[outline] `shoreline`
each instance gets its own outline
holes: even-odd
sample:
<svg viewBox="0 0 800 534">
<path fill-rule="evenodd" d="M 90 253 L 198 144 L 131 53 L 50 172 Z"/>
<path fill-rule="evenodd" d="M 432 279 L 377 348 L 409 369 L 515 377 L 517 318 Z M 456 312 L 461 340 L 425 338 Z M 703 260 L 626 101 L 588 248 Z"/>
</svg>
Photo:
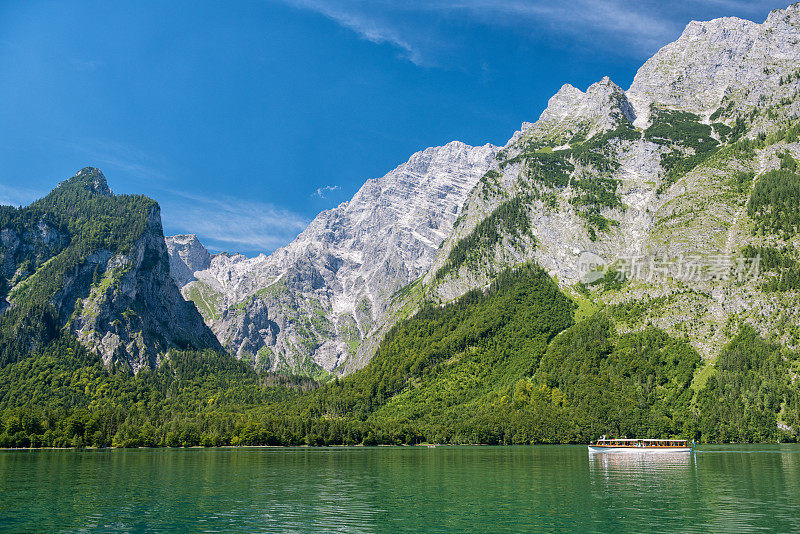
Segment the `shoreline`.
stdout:
<svg viewBox="0 0 800 534">
<path fill-rule="evenodd" d="M 468 447 L 508 448 L 515 447 L 549 447 L 564 446 L 587 447 L 590 443 L 551 443 L 496 445 L 473 443 L 475 444 L 423 444 L 409 445 L 405 444 L 393 445 L 380 444 L 376 445 L 322 445 L 240 445 L 206 446 L 197 445 L 186 447 L 172 447 L 168 446 L 150 447 L 28 447 L 22 448 L 0 447 L 0 452 L 5 451 L 113 451 L 160 450 L 221 450 L 252 449 L 359 449 L 418 448 L 422 449 Z M 708 443 L 698 444 L 693 450 L 710 446 L 714 447 L 719 446 L 796 445 L 800 446 L 800 442 L 739 442 L 735 443 Z"/>
</svg>

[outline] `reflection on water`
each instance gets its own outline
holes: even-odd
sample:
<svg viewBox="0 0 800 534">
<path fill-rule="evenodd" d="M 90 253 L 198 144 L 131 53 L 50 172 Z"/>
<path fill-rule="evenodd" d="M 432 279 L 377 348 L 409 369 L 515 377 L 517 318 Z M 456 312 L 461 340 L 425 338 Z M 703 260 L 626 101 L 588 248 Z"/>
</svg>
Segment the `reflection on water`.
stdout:
<svg viewBox="0 0 800 534">
<path fill-rule="evenodd" d="M 0 451 L 0 531 L 125 532 L 522 532 L 624 532 L 648 530 L 691 532 L 800 531 L 800 446 L 706 448 L 693 454 L 587 454 L 586 446 L 543 446 L 539 447 L 474 447 L 398 448 L 149 450 L 129 451 Z"/>
<path fill-rule="evenodd" d="M 684 454 L 649 452 L 631 453 L 627 452 L 618 454 L 612 453 L 589 454 L 589 463 L 590 479 L 593 489 L 603 492 L 621 495 L 629 491 L 640 493 L 644 492 L 664 498 L 668 495 L 658 495 L 663 492 L 674 492 L 676 487 L 684 484 L 693 478 L 692 454 Z"/>
<path fill-rule="evenodd" d="M 625 454 L 589 454 L 590 479 L 594 497 L 605 505 L 597 508 L 598 517 L 614 525 L 615 518 L 603 516 L 611 510 L 621 518 L 635 518 L 650 515 L 649 525 L 658 529 L 688 532 L 720 532 L 797 531 L 800 527 L 800 500 L 798 492 L 800 449 L 796 446 L 762 446 L 757 447 L 719 447 L 696 451 L 690 454 L 659 454 L 655 453 Z"/>
<path fill-rule="evenodd" d="M 650 472 L 654 470 L 671 472 L 674 467 L 689 466 L 692 457 L 691 453 L 673 453 L 653 451 L 651 452 L 633 452 L 615 453 L 611 452 L 595 453 L 589 452 L 590 467 L 592 471 L 599 469 L 606 473 L 617 470 L 634 471 L 638 469 Z"/>
<path fill-rule="evenodd" d="M 614 526 L 614 530 L 620 529 L 629 530 L 642 529 L 644 523 L 655 530 L 692 532 L 693 524 L 687 521 L 687 508 L 691 507 L 694 494 L 689 486 L 694 481 L 693 455 L 682 453 L 634 452 L 612 453 L 589 454 L 589 480 L 593 500 L 599 504 L 592 513 L 595 524 L 600 531 L 603 525 Z"/>
</svg>

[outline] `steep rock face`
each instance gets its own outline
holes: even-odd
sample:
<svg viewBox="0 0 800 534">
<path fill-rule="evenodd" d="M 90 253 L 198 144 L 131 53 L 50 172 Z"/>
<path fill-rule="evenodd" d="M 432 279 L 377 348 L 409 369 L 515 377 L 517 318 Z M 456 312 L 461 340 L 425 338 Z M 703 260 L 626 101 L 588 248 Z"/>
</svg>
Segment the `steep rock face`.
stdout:
<svg viewBox="0 0 800 534">
<path fill-rule="evenodd" d="M 25 208 L 0 207 L 0 241 L 0 283 L 3 287 L 3 335 L 14 336 L 32 329 L 43 333 L 22 348 L 34 349 L 65 328 L 72 333 L 88 348 L 98 353 L 106 364 L 114 362 L 128 365 L 136 372 L 145 367 L 156 365 L 160 357 L 170 348 L 222 348 L 193 306 L 184 300 L 170 275 L 169 260 L 163 234 L 158 204 L 144 196 L 114 195 L 108 187 L 105 177 L 98 169 L 86 168 L 61 184 L 45 198 Z"/>
<path fill-rule="evenodd" d="M 116 361 L 126 361 L 136 372 L 147 367 L 155 367 L 170 348 L 185 349 L 222 348 L 193 305 L 183 299 L 177 285 L 170 275 L 170 265 L 162 229 L 159 206 L 155 205 L 148 213 L 146 229 L 135 243 L 132 252 L 120 254 L 104 250 L 92 255 L 73 279 L 65 281 L 64 287 L 59 296 L 65 303 L 85 295 L 79 302 L 69 324 L 70 329 L 84 345 L 100 354 L 106 364 Z M 95 266 L 105 273 L 98 283 L 86 288 Z"/>
<path fill-rule="evenodd" d="M 627 99 L 624 91 L 607 77 L 591 85 L 585 93 L 567 83 L 548 101 L 548 105 L 537 122 L 527 129 L 532 130 L 527 137 L 543 139 L 554 142 L 571 140 L 566 137 L 558 137 L 568 135 L 573 137 L 573 142 L 581 142 L 597 133 L 616 127 L 620 120 L 634 121 L 635 116 L 634 109 Z M 519 136 L 526 129 L 524 124 L 522 129 L 515 137 Z"/>
<path fill-rule="evenodd" d="M 651 104 L 655 103 L 664 107 L 685 110 L 706 118 L 722 105 L 734 101 L 743 109 L 756 104 L 765 80 L 784 74 L 797 63 L 797 44 L 800 39 L 800 28 L 797 23 L 800 4 L 794 4 L 785 9 L 772 11 L 763 25 L 733 17 L 722 18 L 704 22 L 691 21 L 678 40 L 663 47 L 639 69 L 627 94 L 637 114 L 636 126 L 645 127 L 648 122 Z"/>
<path fill-rule="evenodd" d="M 352 201 L 320 215 L 296 241 L 267 258 L 219 256 L 182 291 L 201 308 L 223 344 L 269 368 L 303 369 L 309 361 L 326 369 L 349 373 L 368 361 L 387 329 L 428 301 L 447 302 L 474 288 L 485 287 L 501 269 L 534 259 L 589 309 L 610 305 L 622 331 L 654 324 L 677 336 L 686 336 L 705 357 L 713 358 L 740 322 L 752 323 L 764 334 L 795 347 L 800 339 L 798 305 L 796 290 L 764 291 L 764 275 L 741 280 L 733 276 L 713 276 L 722 263 L 743 261 L 745 246 L 793 250 L 800 246 L 796 238 L 755 231 L 756 223 L 747 208 L 749 196 L 765 173 L 800 153 L 796 133 L 800 107 L 800 4 L 772 12 L 763 25 L 733 18 L 691 23 L 678 40 L 664 47 L 641 67 L 627 92 L 606 77 L 583 92 L 567 84 L 552 98 L 536 123 L 524 123 L 501 150 L 452 146 L 426 150 L 382 179 L 367 183 Z M 447 161 L 454 161 L 453 149 L 476 151 L 479 160 L 457 193 L 436 199 L 439 187 L 409 188 L 405 176 L 415 175 L 414 184 L 427 172 L 413 169 L 445 150 Z M 464 175 L 465 159 L 456 157 L 457 169 L 443 165 L 440 176 Z M 685 277 L 686 269 L 700 273 L 694 279 Z M 431 213 L 445 214 L 442 219 L 425 219 Z M 643 275 L 636 262 L 647 263 Z"/>
<path fill-rule="evenodd" d="M 213 257 L 209 268 L 193 272 L 195 279 L 182 288 L 183 295 L 195 302 L 224 346 L 261 368 L 289 370 L 311 374 L 338 370 L 358 353 L 360 342 L 381 318 L 389 300 L 395 292 L 424 273 L 434 260 L 439 245 L 450 234 L 466 195 L 494 163 L 496 150 L 494 146 L 471 147 L 458 141 L 441 147 L 429 148 L 413 155 L 408 161 L 381 178 L 368 180 L 351 200 L 320 214 L 292 243 L 270 255 L 253 258 L 223 254 Z M 186 264 L 174 251 L 171 259 Z"/>
<path fill-rule="evenodd" d="M 165 238 L 167 250 L 169 257 L 170 269 L 170 273 L 178 286 L 182 287 L 190 282 L 195 280 L 194 272 L 210 268 L 212 256 L 200 242 L 195 234 L 184 235 L 174 236 Z"/>
</svg>

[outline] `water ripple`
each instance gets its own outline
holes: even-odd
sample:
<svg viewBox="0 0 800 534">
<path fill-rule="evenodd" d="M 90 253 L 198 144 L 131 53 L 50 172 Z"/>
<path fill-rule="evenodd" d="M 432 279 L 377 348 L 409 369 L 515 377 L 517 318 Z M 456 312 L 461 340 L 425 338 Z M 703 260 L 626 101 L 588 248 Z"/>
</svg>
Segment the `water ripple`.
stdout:
<svg viewBox="0 0 800 534">
<path fill-rule="evenodd" d="M 800 446 L 707 447 L 690 455 L 589 455 L 585 446 L 395 448 L 138 450 L 134 451 L 0 451 L 0 530 L 10 532 L 318 532 L 352 533 L 383 532 L 581 532 L 636 531 L 727 532 L 800 531 Z"/>
</svg>

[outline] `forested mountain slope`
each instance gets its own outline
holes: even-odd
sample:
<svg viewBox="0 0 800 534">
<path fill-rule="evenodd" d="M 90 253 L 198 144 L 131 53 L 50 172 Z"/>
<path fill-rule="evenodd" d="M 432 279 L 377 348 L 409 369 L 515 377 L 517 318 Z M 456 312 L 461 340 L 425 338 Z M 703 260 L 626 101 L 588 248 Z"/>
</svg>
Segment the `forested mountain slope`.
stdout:
<svg viewBox="0 0 800 534">
<path fill-rule="evenodd" d="M 633 333 L 619 333 L 604 312 L 574 322 L 576 306 L 541 268 L 529 264 L 500 274 L 490 288 L 471 292 L 444 307 L 430 306 L 394 327 L 374 358 L 362 370 L 318 388 L 312 381 L 257 373 L 244 363 L 222 354 L 173 351 L 161 367 L 136 374 L 107 368 L 77 342 L 62 338 L 48 345 L 41 355 L 0 368 L 0 446 L 84 446 L 292 445 L 458 443 L 515 444 L 587 442 L 603 434 L 642 437 L 683 437 L 706 442 L 795 440 L 800 429 L 798 388 L 792 378 L 798 367 L 797 355 L 763 339 L 752 328 L 744 327 L 722 350 L 715 373 L 701 386 L 695 377 L 702 358 L 689 344 L 652 327 Z"/>
<path fill-rule="evenodd" d="M 169 348 L 219 348 L 219 344 L 191 303 L 184 301 L 169 274 L 169 263 L 161 225 L 159 205 L 154 201 L 141 195 L 113 195 L 99 169 L 86 168 L 61 184 L 44 198 L 23 209 L 0 205 L 0 364 L 5 365 L 33 355 L 64 333 L 77 337 L 84 346 L 100 355 L 106 364 L 118 363 L 135 371 L 155 365 Z"/>
<path fill-rule="evenodd" d="M 537 122 L 524 124 L 504 147 L 469 147 L 457 142 L 423 151 L 381 179 L 368 181 L 352 200 L 319 215 L 293 243 L 269 256 L 209 255 L 197 240 L 180 235 L 168 240 L 173 266 L 184 296 L 196 304 L 224 347 L 257 368 L 319 376 L 351 373 L 369 362 L 390 327 L 428 302 L 443 303 L 491 282 L 503 268 L 533 260 L 558 280 L 561 288 L 599 305 L 634 306 L 643 320 L 618 322 L 619 329 L 635 331 L 652 322 L 676 337 L 686 335 L 705 360 L 713 360 L 741 323 L 751 324 L 762 334 L 795 349 L 800 338 L 796 279 L 796 230 L 770 198 L 794 198 L 800 107 L 800 6 L 773 11 L 762 24 L 735 18 L 690 23 L 678 40 L 663 47 L 640 68 L 627 92 L 606 77 L 583 92 L 566 83 L 553 97 Z M 621 283 L 597 284 L 607 274 Z M 753 257 L 765 260 L 754 269 Z"/>
</svg>

